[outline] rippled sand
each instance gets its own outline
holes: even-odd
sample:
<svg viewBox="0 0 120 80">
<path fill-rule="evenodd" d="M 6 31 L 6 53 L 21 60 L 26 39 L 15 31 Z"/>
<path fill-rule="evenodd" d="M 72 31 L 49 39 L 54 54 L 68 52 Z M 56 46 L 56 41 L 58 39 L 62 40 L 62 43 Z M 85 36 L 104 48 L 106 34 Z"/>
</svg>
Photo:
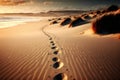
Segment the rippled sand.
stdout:
<svg viewBox="0 0 120 80">
<path fill-rule="evenodd" d="M 91 27 L 90 23 L 86 24 L 73 28 L 68 28 L 67 26 L 61 27 L 57 24 L 53 25 L 49 25 L 49 21 L 43 20 L 38 22 L 33 22 L 19 25 L 15 27 L 0 29 L 0 80 L 119 80 L 120 78 L 120 62 L 119 64 L 120 56 L 120 40 L 118 39 L 111 38 L 110 36 L 105 37 L 99 36 L 89 33 L 85 33 L 84 31 Z"/>
</svg>

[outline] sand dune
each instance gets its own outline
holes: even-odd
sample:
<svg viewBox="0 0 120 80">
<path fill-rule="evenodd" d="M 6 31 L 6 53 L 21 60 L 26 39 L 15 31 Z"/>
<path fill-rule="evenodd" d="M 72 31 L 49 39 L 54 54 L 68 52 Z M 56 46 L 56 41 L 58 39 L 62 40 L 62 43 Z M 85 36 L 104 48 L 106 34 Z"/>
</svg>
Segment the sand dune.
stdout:
<svg viewBox="0 0 120 80">
<path fill-rule="evenodd" d="M 77 18 L 70 23 L 69 26 L 70 27 L 75 27 L 86 23 L 88 22 L 84 20 L 80 17 Z"/>
<path fill-rule="evenodd" d="M 42 20 L 38 22 L 33 22 L 19 25 L 15 27 L 0 29 L 0 80 L 119 80 L 120 78 L 120 68 L 119 70 L 120 65 L 119 61 L 120 57 L 120 49 L 119 51 L 120 45 L 120 40 L 118 39 L 111 38 L 111 36 L 105 37 L 99 36 L 99 37 L 94 34 L 85 34 L 85 31 L 89 29 L 92 25 L 90 23 L 82 25 L 72 28 L 68 28 L 68 26 L 62 27 L 61 28 L 59 24 L 49 25 L 50 22 L 47 20 Z M 83 34 L 79 33 L 83 32 Z"/>
<path fill-rule="evenodd" d="M 92 23 L 92 28 L 95 33 L 102 34 L 107 34 L 120 33 L 120 27 L 119 29 L 120 21 L 120 10 L 118 10 L 118 11 L 106 13 L 99 17 L 95 19 Z"/>
<path fill-rule="evenodd" d="M 63 26 L 64 26 L 68 24 L 72 21 L 71 18 L 66 18 L 59 24 Z"/>
</svg>

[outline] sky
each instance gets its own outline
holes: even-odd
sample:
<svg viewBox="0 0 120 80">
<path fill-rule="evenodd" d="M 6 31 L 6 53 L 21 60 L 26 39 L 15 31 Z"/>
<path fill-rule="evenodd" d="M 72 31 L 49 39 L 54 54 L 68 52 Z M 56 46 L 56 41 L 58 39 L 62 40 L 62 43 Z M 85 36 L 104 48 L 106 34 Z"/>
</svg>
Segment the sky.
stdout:
<svg viewBox="0 0 120 80">
<path fill-rule="evenodd" d="M 120 0 L 0 0 L 0 13 L 35 13 L 44 12 L 52 10 L 88 10 L 102 8 L 113 4 L 120 5 Z"/>
</svg>

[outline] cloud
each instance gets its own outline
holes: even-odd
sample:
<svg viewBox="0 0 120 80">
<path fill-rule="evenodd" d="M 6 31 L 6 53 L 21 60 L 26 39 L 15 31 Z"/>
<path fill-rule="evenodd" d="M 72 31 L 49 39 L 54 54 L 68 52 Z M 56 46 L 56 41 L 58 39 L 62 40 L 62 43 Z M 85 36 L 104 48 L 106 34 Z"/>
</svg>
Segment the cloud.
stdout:
<svg viewBox="0 0 120 80">
<path fill-rule="evenodd" d="M 0 5 L 9 6 L 22 4 L 28 2 L 27 0 L 0 0 Z"/>
<path fill-rule="evenodd" d="M 55 3 L 51 1 L 50 1 L 46 1 L 42 3 L 45 5 L 51 5 Z"/>
</svg>

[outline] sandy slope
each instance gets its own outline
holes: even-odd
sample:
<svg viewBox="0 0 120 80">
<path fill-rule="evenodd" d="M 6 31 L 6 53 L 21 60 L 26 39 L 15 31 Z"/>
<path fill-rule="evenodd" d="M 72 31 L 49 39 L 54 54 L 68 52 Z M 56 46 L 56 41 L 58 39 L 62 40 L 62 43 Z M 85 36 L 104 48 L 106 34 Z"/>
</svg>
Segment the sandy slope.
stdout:
<svg viewBox="0 0 120 80">
<path fill-rule="evenodd" d="M 44 35 L 44 33 L 40 30 L 43 28 L 39 26 L 44 22 L 39 22 L 35 23 L 30 23 L 26 25 L 21 25 L 17 27 L 7 28 L 9 29 L 4 29 L 0 30 L 0 49 L 0 80 L 35 80 L 44 80 L 44 77 L 47 77 L 48 74 L 46 74 L 48 69 L 51 68 L 47 66 L 49 66 L 50 56 L 48 56 L 48 54 L 50 51 L 48 37 Z"/>
<path fill-rule="evenodd" d="M 55 37 L 56 42 L 59 44 L 60 48 L 62 48 L 62 53 L 60 58 L 65 62 L 63 63 L 67 66 L 63 67 L 69 70 L 68 73 L 66 70 L 66 72 L 68 75 L 70 80 L 74 79 L 75 78 L 77 80 L 112 80 L 116 80 L 120 79 L 119 74 L 120 76 L 120 65 L 119 61 L 120 55 L 120 51 L 119 46 L 120 48 L 120 43 L 119 39 L 114 39 L 110 37 L 102 37 L 91 34 L 85 33 L 87 34 L 81 34 L 84 30 L 89 28 L 92 25 L 88 24 L 86 24 L 72 29 L 64 28 L 59 28 L 61 29 L 56 28 L 56 30 L 54 29 L 45 29 L 54 37 Z"/>
<path fill-rule="evenodd" d="M 120 40 L 109 37 L 99 37 L 92 34 L 81 34 L 84 30 L 88 29 L 91 25 L 90 24 L 86 24 L 78 27 L 73 28 L 61 27 L 58 25 L 48 25 L 49 23 L 45 21 L 39 21 L 41 22 L 36 22 L 19 25 L 20 26 L 10 28 L 2 29 L 0 29 L 0 80 L 52 80 L 59 76 L 56 75 L 60 73 L 61 76 L 65 78 L 62 80 L 119 80 L 120 78 L 120 62 L 119 64 L 120 56 Z M 57 60 L 53 58 L 55 58 L 56 56 Z"/>
</svg>

